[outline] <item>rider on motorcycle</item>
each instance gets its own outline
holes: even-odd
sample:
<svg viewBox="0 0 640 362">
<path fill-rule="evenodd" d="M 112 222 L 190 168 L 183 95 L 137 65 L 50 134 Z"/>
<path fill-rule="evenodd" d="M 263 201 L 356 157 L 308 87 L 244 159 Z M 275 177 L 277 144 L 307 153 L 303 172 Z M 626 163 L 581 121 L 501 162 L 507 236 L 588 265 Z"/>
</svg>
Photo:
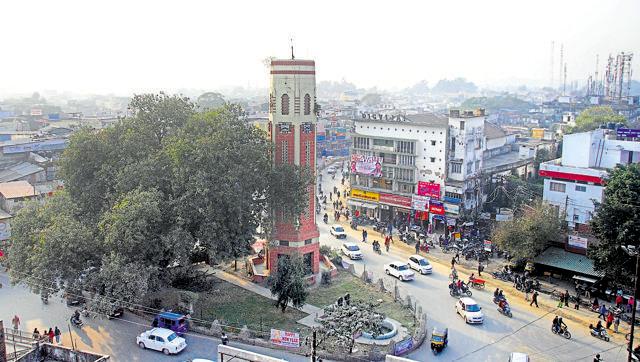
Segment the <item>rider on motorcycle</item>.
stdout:
<svg viewBox="0 0 640 362">
<path fill-rule="evenodd" d="M 75 323 L 79 323 L 81 321 L 80 316 L 80 312 L 77 310 L 75 310 L 74 314 L 72 316 L 72 321 Z"/>
<path fill-rule="evenodd" d="M 498 308 L 499 306 L 500 310 L 504 311 L 506 306 L 509 304 L 507 303 L 506 299 L 500 299 L 499 303 L 498 304 Z"/>
<path fill-rule="evenodd" d="M 380 251 L 380 243 L 376 240 L 374 240 L 372 244 L 374 252 L 375 251 Z"/>
</svg>

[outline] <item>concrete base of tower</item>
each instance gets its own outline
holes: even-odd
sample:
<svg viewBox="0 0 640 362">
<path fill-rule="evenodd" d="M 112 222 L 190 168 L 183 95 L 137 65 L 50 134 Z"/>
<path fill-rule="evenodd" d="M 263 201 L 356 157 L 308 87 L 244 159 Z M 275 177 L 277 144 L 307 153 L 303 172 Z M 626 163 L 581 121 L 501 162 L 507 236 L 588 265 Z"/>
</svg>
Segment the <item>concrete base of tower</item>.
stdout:
<svg viewBox="0 0 640 362">
<path fill-rule="evenodd" d="M 320 249 L 319 238 L 313 238 L 310 243 L 302 246 L 285 246 L 281 245 L 275 246 L 270 246 L 268 252 L 268 265 L 269 273 L 272 273 L 276 271 L 279 258 L 286 257 L 293 255 L 299 255 L 303 260 L 306 266 L 310 283 L 315 283 L 316 279 L 319 278 L 320 268 Z"/>
</svg>

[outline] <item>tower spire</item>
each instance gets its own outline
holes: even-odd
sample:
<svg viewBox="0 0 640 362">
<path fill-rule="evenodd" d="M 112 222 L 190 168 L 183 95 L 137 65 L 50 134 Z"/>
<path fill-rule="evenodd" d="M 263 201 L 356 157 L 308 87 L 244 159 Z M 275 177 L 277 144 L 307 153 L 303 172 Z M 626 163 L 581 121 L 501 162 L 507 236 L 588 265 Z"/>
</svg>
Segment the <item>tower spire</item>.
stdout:
<svg viewBox="0 0 640 362">
<path fill-rule="evenodd" d="M 290 41 L 291 55 L 291 59 L 294 60 L 295 60 L 294 51 L 293 43 L 293 39 L 291 37 Z"/>
</svg>

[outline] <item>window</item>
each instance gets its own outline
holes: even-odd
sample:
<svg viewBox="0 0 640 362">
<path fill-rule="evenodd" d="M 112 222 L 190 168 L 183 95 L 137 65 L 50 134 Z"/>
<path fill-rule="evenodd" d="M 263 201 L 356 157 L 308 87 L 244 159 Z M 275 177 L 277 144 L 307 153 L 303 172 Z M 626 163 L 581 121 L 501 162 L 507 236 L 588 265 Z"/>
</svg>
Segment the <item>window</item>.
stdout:
<svg viewBox="0 0 640 362">
<path fill-rule="evenodd" d="M 269 111 L 271 114 L 275 114 L 276 110 L 276 97 L 272 94 L 270 94 L 269 101 Z"/>
<path fill-rule="evenodd" d="M 435 140 L 431 140 L 431 146 L 435 146 L 436 145 L 436 141 Z"/>
<path fill-rule="evenodd" d="M 281 114 L 284 115 L 289 115 L 289 97 L 287 94 L 283 94 L 281 97 Z"/>
<path fill-rule="evenodd" d="M 289 241 L 281 240 L 279 242 L 280 247 L 281 246 L 289 246 Z"/>
<path fill-rule="evenodd" d="M 306 245 L 310 245 L 312 243 L 312 239 L 306 239 L 304 243 Z"/>
<path fill-rule="evenodd" d="M 466 166 L 466 172 L 467 174 L 471 174 L 473 170 L 473 162 L 468 162 Z"/>
<path fill-rule="evenodd" d="M 434 157 L 430 157 L 430 160 L 433 164 L 435 162 L 436 158 Z"/>
<path fill-rule="evenodd" d="M 460 130 L 464 130 L 465 126 L 465 121 L 460 121 Z"/>
<path fill-rule="evenodd" d="M 460 174 L 462 169 L 462 164 L 457 162 L 452 162 L 451 165 L 451 173 L 458 174 Z"/>
<path fill-rule="evenodd" d="M 445 192 L 445 197 L 457 199 L 462 199 L 462 195 L 457 193 L 449 192 Z"/>
<path fill-rule="evenodd" d="M 294 96 L 294 113 L 297 115 L 301 114 L 300 113 L 300 97 L 298 96 Z"/>
<path fill-rule="evenodd" d="M 311 142 L 309 141 L 305 141 L 305 165 L 311 165 Z"/>
<path fill-rule="evenodd" d="M 575 191 L 582 192 L 586 192 L 586 186 L 576 185 L 575 187 Z"/>
<path fill-rule="evenodd" d="M 413 166 L 415 163 L 415 158 L 414 156 L 404 155 L 398 155 L 398 165 L 406 165 Z"/>
<path fill-rule="evenodd" d="M 394 142 L 393 140 L 377 139 L 373 139 L 373 145 L 376 146 L 381 146 L 392 147 L 394 146 Z"/>
<path fill-rule="evenodd" d="M 305 94 L 304 99 L 304 115 L 310 115 L 311 110 L 310 105 L 310 96 L 309 94 Z"/>
<path fill-rule="evenodd" d="M 579 214 L 575 213 L 574 213 L 573 217 L 573 221 L 576 222 L 580 222 L 580 218 Z"/>
<path fill-rule="evenodd" d="M 562 183 L 554 182 L 550 182 L 550 191 L 562 192 L 564 193 L 566 189 L 566 184 Z"/>
<path fill-rule="evenodd" d="M 282 144 L 281 149 L 281 157 L 282 163 L 289 163 L 288 146 L 288 142 L 287 140 L 283 140 L 281 144 Z"/>
</svg>

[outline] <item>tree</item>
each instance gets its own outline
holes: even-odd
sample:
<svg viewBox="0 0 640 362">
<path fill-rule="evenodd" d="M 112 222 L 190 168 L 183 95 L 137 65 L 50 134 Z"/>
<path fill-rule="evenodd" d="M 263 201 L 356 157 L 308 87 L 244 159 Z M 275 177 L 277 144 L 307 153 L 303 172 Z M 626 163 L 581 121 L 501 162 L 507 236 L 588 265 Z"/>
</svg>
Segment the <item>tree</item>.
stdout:
<svg viewBox="0 0 640 362">
<path fill-rule="evenodd" d="M 432 92 L 437 93 L 462 93 L 460 92 L 469 93 L 475 93 L 477 90 L 477 86 L 472 82 L 470 82 L 463 78 L 456 78 L 452 80 L 445 79 L 441 80 L 433 87 Z"/>
<path fill-rule="evenodd" d="M 268 281 L 272 295 L 277 296 L 276 307 L 280 307 L 283 313 L 284 313 L 290 301 L 293 306 L 298 308 L 303 306 L 308 295 L 306 288 L 306 268 L 303 260 L 298 254 L 291 256 L 283 256 L 279 257 L 276 271 L 269 276 Z"/>
<path fill-rule="evenodd" d="M 492 97 L 474 97 L 466 99 L 462 104 L 460 108 L 467 109 L 484 108 L 492 111 L 496 111 L 502 109 L 509 109 L 527 112 L 531 109 L 536 108 L 535 104 L 522 100 L 513 95 L 506 94 Z"/>
<path fill-rule="evenodd" d="M 345 349 L 352 353 L 355 341 L 354 336 L 361 332 L 367 332 L 371 334 L 375 337 L 382 333 L 382 321 L 386 318 L 382 314 L 375 312 L 377 305 L 370 302 L 354 301 L 349 304 L 336 304 L 326 307 L 323 316 L 320 318 L 321 332 L 326 337 L 322 339 L 319 344 L 324 342 L 327 337 L 332 338 L 335 345 Z"/>
<path fill-rule="evenodd" d="M 501 222 L 492 234 L 492 240 L 500 247 L 505 250 L 508 250 L 513 257 L 517 259 L 531 259 L 540 254 L 551 242 L 559 240 L 561 233 L 561 223 L 555 210 L 552 206 L 538 202 L 532 206 L 524 205 L 522 211 L 513 220 Z"/>
<path fill-rule="evenodd" d="M 367 94 L 366 94 L 362 97 L 361 102 L 364 105 L 369 106 L 373 106 L 381 103 L 382 102 L 382 98 L 380 94 L 369 93 Z"/>
<path fill-rule="evenodd" d="M 598 237 L 599 242 L 589 244 L 588 255 L 594 262 L 595 269 L 604 272 L 610 277 L 621 282 L 628 282 L 635 272 L 635 258 L 631 258 L 622 250 L 621 246 L 633 245 L 640 246 L 640 223 L 638 223 L 640 216 L 640 164 L 635 163 L 625 166 L 618 166 L 611 172 L 604 191 L 603 203 L 597 205 L 596 213 L 591 222 L 593 233 Z"/>
<path fill-rule="evenodd" d="M 202 109 L 207 110 L 213 110 L 222 107 L 226 102 L 222 94 L 215 92 L 207 92 L 200 95 L 197 99 L 197 103 Z"/>
<path fill-rule="evenodd" d="M 589 131 L 599 128 L 602 124 L 611 123 L 617 124 L 618 123 L 627 124 L 627 119 L 623 116 L 617 113 L 609 106 L 593 106 L 582 111 L 577 117 L 575 123 L 577 124 L 569 130 L 569 133 L 573 133 Z"/>
</svg>

